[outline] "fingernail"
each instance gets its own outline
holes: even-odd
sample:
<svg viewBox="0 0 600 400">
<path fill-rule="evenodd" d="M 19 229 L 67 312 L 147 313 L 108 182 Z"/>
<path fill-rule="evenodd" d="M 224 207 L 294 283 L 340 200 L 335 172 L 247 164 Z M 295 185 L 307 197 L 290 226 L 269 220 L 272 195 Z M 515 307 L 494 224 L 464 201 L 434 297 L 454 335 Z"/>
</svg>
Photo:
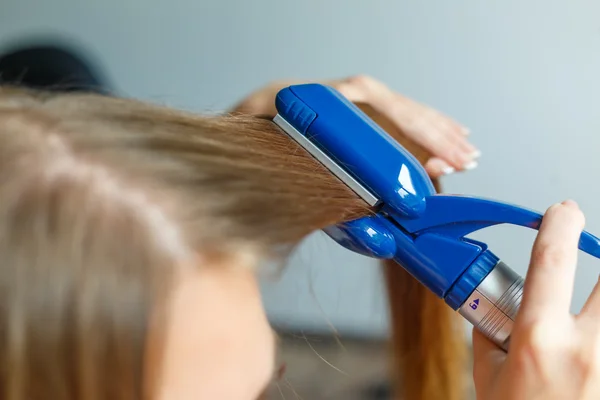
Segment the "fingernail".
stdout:
<svg viewBox="0 0 600 400">
<path fill-rule="evenodd" d="M 451 174 L 455 172 L 455 168 L 451 167 L 452 166 L 447 166 L 442 169 L 442 173 L 445 175 L 447 175 Z"/>
<path fill-rule="evenodd" d="M 471 170 L 475 169 L 478 165 L 477 161 L 473 161 L 466 163 L 463 167 L 464 170 Z"/>
<path fill-rule="evenodd" d="M 482 154 L 480 150 L 475 150 L 471 155 L 472 158 L 475 159 L 480 158 Z"/>
<path fill-rule="evenodd" d="M 469 128 L 463 127 L 462 129 L 462 133 L 466 136 L 470 135 L 471 131 Z"/>
</svg>

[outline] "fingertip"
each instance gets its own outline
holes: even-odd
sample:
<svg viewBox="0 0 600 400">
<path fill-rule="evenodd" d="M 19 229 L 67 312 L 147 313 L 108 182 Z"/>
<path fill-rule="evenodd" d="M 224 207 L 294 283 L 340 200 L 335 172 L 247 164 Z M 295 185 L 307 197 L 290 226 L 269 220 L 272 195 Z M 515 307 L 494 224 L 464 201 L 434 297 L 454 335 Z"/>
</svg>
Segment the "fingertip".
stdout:
<svg viewBox="0 0 600 400">
<path fill-rule="evenodd" d="M 463 165 L 463 170 L 467 171 L 472 170 L 478 167 L 478 162 L 474 160 L 472 160 Z"/>
<path fill-rule="evenodd" d="M 471 155 L 471 156 L 473 159 L 477 159 L 481 157 L 482 156 L 482 152 L 480 150 L 476 149 Z"/>
<path fill-rule="evenodd" d="M 450 166 L 443 167 L 441 171 L 442 175 L 448 175 L 452 174 L 456 171 L 455 168 L 454 168 Z"/>
<path fill-rule="evenodd" d="M 565 219 L 570 222 L 574 221 L 578 223 L 582 228 L 585 223 L 585 217 L 577 202 L 569 199 L 564 201 L 560 203 L 557 203 L 548 208 L 545 215 L 545 218 L 552 218 L 552 219 L 561 217 Z"/>
<path fill-rule="evenodd" d="M 426 163 L 425 168 L 429 176 L 433 178 L 437 178 L 445 175 L 449 175 L 455 172 L 455 168 L 451 166 L 443 160 L 439 158 L 432 158 Z"/>
<path fill-rule="evenodd" d="M 561 204 L 565 206 L 574 208 L 579 209 L 579 206 L 577 202 L 573 200 L 570 199 L 563 201 Z"/>
<path fill-rule="evenodd" d="M 579 205 L 576 201 L 572 200 L 567 200 L 562 204 L 566 207 L 567 207 L 572 214 L 572 218 L 574 218 L 579 224 L 582 230 L 585 225 L 586 221 L 585 216 Z"/>
<path fill-rule="evenodd" d="M 571 199 L 567 199 L 559 203 L 552 204 L 548 209 L 548 211 L 559 209 L 559 208 L 564 207 L 570 208 L 579 209 L 579 206 L 577 202 Z"/>
<path fill-rule="evenodd" d="M 470 160 L 476 160 L 481 157 L 482 153 L 475 145 L 469 142 L 467 138 L 463 136 L 459 138 L 458 142 L 456 144 L 458 145 L 458 149 L 462 154 L 463 160 L 467 161 Z"/>
<path fill-rule="evenodd" d="M 469 171 L 474 169 L 478 167 L 478 157 L 482 154 L 477 150 L 472 150 L 466 151 L 462 149 L 458 149 L 453 155 L 452 157 L 447 159 L 458 171 Z"/>
</svg>

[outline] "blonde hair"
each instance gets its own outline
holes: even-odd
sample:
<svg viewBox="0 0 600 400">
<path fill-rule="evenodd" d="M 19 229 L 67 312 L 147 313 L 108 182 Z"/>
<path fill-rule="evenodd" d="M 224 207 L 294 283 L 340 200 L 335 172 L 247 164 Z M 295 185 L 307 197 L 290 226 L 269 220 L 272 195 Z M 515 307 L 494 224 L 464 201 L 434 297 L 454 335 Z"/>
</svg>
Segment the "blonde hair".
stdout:
<svg viewBox="0 0 600 400">
<path fill-rule="evenodd" d="M 150 315 L 164 297 L 171 270 L 194 253 L 211 262 L 247 249 L 263 257 L 276 257 L 282 248 L 290 249 L 308 234 L 325 226 L 370 214 L 368 206 L 267 119 L 240 115 L 234 116 L 204 117 L 132 100 L 81 94 L 55 94 L 0 87 L 0 398 L 10 400 L 49 398 L 59 400 L 144 399 L 144 351 Z M 426 381 L 431 371 L 425 368 L 418 378 Z M 415 326 L 403 326 L 402 331 L 412 331 Z M 442 365 L 436 369 L 436 373 L 449 369 Z M 411 395 L 406 399 L 425 400 Z M 454 363 L 442 357 L 444 364 Z"/>
</svg>

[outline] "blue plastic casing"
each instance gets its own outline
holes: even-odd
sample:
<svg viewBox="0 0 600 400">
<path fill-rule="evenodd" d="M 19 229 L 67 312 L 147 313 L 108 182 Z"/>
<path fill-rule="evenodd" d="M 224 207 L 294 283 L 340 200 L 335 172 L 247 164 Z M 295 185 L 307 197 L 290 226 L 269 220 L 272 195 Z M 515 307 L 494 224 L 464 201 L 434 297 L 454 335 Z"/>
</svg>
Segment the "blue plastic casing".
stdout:
<svg viewBox="0 0 600 400">
<path fill-rule="evenodd" d="M 325 232 L 344 247 L 370 257 L 396 260 L 413 276 L 456 310 L 461 305 L 497 263 L 499 259 L 482 243 L 466 238 L 468 234 L 489 226 L 506 223 L 538 229 L 543 215 L 517 206 L 496 201 L 473 197 L 436 194 L 432 182 L 419 162 L 370 118 L 333 88 L 317 84 L 291 86 L 280 91 L 276 99 L 276 107 L 280 116 L 296 130 L 307 138 L 379 200 L 375 215 L 326 228 Z M 584 231 L 578 244 L 581 250 L 600 258 L 600 240 Z"/>
<path fill-rule="evenodd" d="M 348 172 L 355 177 L 360 176 L 360 181 L 390 207 L 408 217 L 417 217 L 425 211 L 425 196 L 433 195 L 435 190 L 431 181 L 416 159 L 387 134 L 377 134 L 381 129 L 357 107 L 345 99 L 339 92 L 321 85 L 300 85 L 281 90 L 276 99 L 276 106 L 280 115 L 297 130 L 308 138 L 341 165 Z"/>
</svg>

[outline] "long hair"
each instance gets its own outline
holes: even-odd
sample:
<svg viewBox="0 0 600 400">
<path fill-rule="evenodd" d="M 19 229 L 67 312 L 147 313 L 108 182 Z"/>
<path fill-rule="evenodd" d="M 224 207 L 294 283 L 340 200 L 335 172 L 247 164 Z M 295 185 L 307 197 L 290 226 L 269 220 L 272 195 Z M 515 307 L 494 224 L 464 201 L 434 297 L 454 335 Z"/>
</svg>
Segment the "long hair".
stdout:
<svg viewBox="0 0 600 400">
<path fill-rule="evenodd" d="M 277 128 L 270 120 L 247 116 L 204 117 L 137 101 L 89 94 L 61 94 L 0 87 L 0 398 L 10 400 L 50 398 L 54 400 L 144 399 L 144 357 L 150 317 L 168 297 L 169 279 L 175 268 L 193 254 L 199 254 L 208 264 L 246 250 L 264 257 L 277 257 L 315 230 L 370 214 L 372 210 L 340 181 Z M 429 339 L 436 350 L 426 349 L 418 370 L 402 370 L 402 376 L 420 380 L 427 385 L 441 384 L 437 397 L 423 397 L 434 391 L 411 391 L 411 382 L 403 379 L 402 387 L 408 400 L 452 398 L 440 392 L 452 387 L 450 340 L 438 343 L 423 333 L 424 319 L 446 330 L 451 321 L 427 295 L 396 266 L 388 271 L 396 359 L 417 358 L 406 350 L 413 333 L 425 348 Z M 426 300 L 430 311 L 400 313 L 401 305 Z M 419 321 L 400 325 L 409 315 Z M 406 292 L 396 284 L 406 284 L 415 290 Z M 442 362 L 433 372 L 429 360 Z"/>
</svg>

